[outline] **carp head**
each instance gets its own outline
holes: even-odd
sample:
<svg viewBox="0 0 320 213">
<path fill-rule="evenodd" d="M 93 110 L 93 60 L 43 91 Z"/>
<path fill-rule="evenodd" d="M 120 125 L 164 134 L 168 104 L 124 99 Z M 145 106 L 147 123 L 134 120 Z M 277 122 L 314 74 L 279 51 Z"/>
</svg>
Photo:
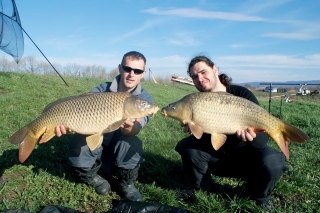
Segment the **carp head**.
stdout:
<svg viewBox="0 0 320 213">
<path fill-rule="evenodd" d="M 125 115 L 129 118 L 141 118 L 149 115 L 153 116 L 159 109 L 156 105 L 152 104 L 145 100 L 139 98 L 135 96 L 131 96 L 127 98 L 124 103 L 124 111 Z"/>
<path fill-rule="evenodd" d="M 163 116 L 167 117 L 167 116 L 182 122 L 187 121 L 189 121 L 192 117 L 192 108 L 190 104 L 186 101 L 182 99 L 178 101 L 170 104 L 165 107 L 162 108 L 161 113 Z"/>
</svg>

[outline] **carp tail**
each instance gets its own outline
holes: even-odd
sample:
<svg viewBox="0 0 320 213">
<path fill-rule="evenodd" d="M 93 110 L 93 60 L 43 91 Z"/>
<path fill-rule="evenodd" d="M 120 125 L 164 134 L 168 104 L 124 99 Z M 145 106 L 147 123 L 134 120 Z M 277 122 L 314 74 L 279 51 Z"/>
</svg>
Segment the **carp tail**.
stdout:
<svg viewBox="0 0 320 213">
<path fill-rule="evenodd" d="M 297 143 L 304 143 L 308 141 L 310 139 L 308 135 L 307 135 L 299 129 L 291 125 L 284 122 L 280 125 L 280 128 L 272 132 L 269 132 L 270 137 L 277 143 L 281 150 L 283 152 L 287 159 L 289 159 L 289 142 L 291 141 Z"/>
<path fill-rule="evenodd" d="M 13 143 L 14 144 L 19 144 L 19 161 L 22 163 L 27 159 L 35 147 L 39 138 L 40 137 L 35 136 L 27 125 L 16 132 L 9 138 L 9 142 Z M 44 133 L 45 129 L 45 127 L 43 131 Z"/>
</svg>

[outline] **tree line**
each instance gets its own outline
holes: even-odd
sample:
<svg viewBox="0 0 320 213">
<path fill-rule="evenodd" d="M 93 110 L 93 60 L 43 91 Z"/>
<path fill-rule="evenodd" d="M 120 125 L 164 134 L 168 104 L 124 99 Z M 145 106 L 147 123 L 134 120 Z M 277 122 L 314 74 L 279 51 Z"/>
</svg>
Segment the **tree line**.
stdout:
<svg viewBox="0 0 320 213">
<path fill-rule="evenodd" d="M 38 60 L 33 56 L 26 56 L 21 59 L 18 64 L 14 60 L 10 60 L 5 54 L 0 57 L 0 71 L 22 72 L 27 73 L 34 74 L 57 75 L 56 71 L 52 67 L 47 61 Z M 80 65 L 75 63 L 71 63 L 64 66 L 58 63 L 52 63 L 53 67 L 63 76 L 82 77 L 104 79 L 111 80 L 115 78 L 119 73 L 118 67 L 114 68 L 109 71 L 103 66 L 89 65 L 83 66 L 85 65 Z M 156 76 L 156 81 L 163 84 L 167 84 L 171 83 L 171 76 Z M 146 69 L 146 74 L 142 80 L 143 81 L 154 81 L 150 78 L 150 74 Z"/>
<path fill-rule="evenodd" d="M 49 63 L 45 61 L 41 61 L 37 60 L 34 56 L 28 56 L 24 57 L 20 60 L 18 64 L 14 60 L 9 60 L 7 56 L 4 55 L 0 57 L 0 70 L 4 71 L 21 72 L 29 73 L 34 74 L 43 74 L 56 75 L 57 73 Z M 64 66 L 60 64 L 56 63 L 52 63 L 55 69 L 63 76 L 85 77 L 90 78 L 113 79 L 119 73 L 117 68 L 107 71 L 105 67 L 102 66 L 90 65 L 83 66 L 75 63 L 71 63 Z"/>
</svg>

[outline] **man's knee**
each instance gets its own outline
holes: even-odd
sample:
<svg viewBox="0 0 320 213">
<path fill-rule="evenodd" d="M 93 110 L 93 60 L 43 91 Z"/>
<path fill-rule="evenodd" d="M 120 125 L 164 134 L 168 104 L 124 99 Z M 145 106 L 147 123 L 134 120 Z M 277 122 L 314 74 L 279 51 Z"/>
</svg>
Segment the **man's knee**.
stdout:
<svg viewBox="0 0 320 213">
<path fill-rule="evenodd" d="M 87 146 L 86 140 L 86 136 L 75 133 L 71 138 L 68 147 L 68 157 L 75 157 L 80 156 L 81 150 L 82 152 L 81 147 Z"/>
<path fill-rule="evenodd" d="M 119 136 L 118 142 L 116 147 L 120 147 L 122 149 L 127 150 L 131 149 L 136 151 L 137 152 L 142 154 L 142 141 L 136 136 L 121 136 L 120 138 Z"/>
<path fill-rule="evenodd" d="M 180 153 L 185 149 L 186 145 L 185 146 L 186 142 L 185 141 L 187 140 L 183 139 L 177 143 L 175 147 L 175 151 L 179 153 L 181 155 Z"/>
<path fill-rule="evenodd" d="M 91 168 L 92 166 L 95 162 L 97 158 L 100 158 L 101 152 L 103 148 L 102 147 L 96 148 L 97 149 L 91 151 L 87 145 L 86 140 L 86 135 L 74 134 L 69 143 L 69 145 L 67 153 L 71 166 L 79 168 Z"/>
<path fill-rule="evenodd" d="M 270 147 L 267 147 L 268 151 L 264 154 L 262 160 L 263 165 L 262 169 L 263 171 L 262 173 L 268 177 L 272 179 L 278 179 L 282 175 L 284 171 L 288 170 L 288 167 L 285 161 L 285 156 L 280 152 Z"/>
<path fill-rule="evenodd" d="M 187 150 L 193 149 L 197 149 L 196 145 L 197 145 L 196 141 L 194 140 L 197 139 L 193 136 L 189 136 L 185 138 L 178 142 L 175 148 L 175 152 L 176 151 L 181 155 L 183 155 L 186 151 L 187 153 Z"/>
<path fill-rule="evenodd" d="M 132 169 L 138 167 L 143 161 L 143 156 L 142 158 L 143 153 L 142 142 L 137 136 L 121 136 L 118 140 L 114 150 L 115 152 L 115 163 L 117 167 L 121 167 L 125 169 Z"/>
</svg>

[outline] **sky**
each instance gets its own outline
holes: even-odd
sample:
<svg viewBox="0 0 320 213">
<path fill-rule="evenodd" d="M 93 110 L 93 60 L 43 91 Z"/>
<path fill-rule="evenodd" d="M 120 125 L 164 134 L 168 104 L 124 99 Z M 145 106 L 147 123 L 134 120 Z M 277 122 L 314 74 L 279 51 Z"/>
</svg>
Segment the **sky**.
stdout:
<svg viewBox="0 0 320 213">
<path fill-rule="evenodd" d="M 174 74 L 183 77 L 188 77 L 186 72 L 189 61 L 195 56 L 203 54 L 209 57 L 219 68 L 219 73 L 225 73 L 231 77 L 234 83 L 240 83 L 261 81 L 268 82 L 320 80 L 320 1 L 280 0 L 245 0 L 241 1 L 231 0 L 163 0 L 159 1 L 149 0 L 117 0 L 113 1 L 101 0 L 86 1 L 82 0 L 15 0 L 22 26 L 51 63 L 57 63 L 63 65 L 74 64 L 103 66 L 109 71 L 117 67 L 126 52 L 134 50 L 143 53 L 147 59 L 146 71 L 151 69 L 154 77 L 170 77 Z M 33 56 L 40 60 L 46 60 L 26 35 L 24 35 L 24 56 Z"/>
</svg>

